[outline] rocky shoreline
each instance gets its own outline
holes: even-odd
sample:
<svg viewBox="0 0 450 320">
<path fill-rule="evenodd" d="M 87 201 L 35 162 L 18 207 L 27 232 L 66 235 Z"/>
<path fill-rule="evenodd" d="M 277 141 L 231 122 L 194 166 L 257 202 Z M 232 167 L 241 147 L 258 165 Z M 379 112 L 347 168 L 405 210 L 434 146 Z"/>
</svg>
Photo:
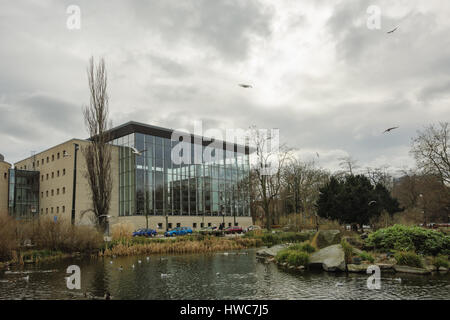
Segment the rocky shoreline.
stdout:
<svg viewBox="0 0 450 320">
<path fill-rule="evenodd" d="M 429 275 L 435 273 L 448 273 L 449 269 L 442 267 L 436 268 L 434 265 L 426 264 L 421 268 L 397 264 L 391 253 L 373 254 L 374 258 L 372 262 L 356 257 L 352 259 L 351 263 L 346 262 L 345 250 L 340 243 L 341 238 L 337 230 L 322 232 L 322 235 L 318 234 L 318 240 L 323 247 L 315 252 L 311 253 L 307 265 L 303 266 L 298 266 L 290 265 L 286 262 L 277 262 L 276 257 L 278 252 L 288 247 L 293 244 L 283 244 L 262 248 L 256 252 L 257 259 L 265 263 L 275 263 L 281 267 L 289 269 L 302 271 L 308 269 L 317 269 L 330 272 L 367 273 L 367 268 L 372 265 L 377 265 L 382 273 L 403 273 L 419 275 Z M 352 248 L 354 254 L 361 256 L 363 252 L 357 248 Z"/>
</svg>

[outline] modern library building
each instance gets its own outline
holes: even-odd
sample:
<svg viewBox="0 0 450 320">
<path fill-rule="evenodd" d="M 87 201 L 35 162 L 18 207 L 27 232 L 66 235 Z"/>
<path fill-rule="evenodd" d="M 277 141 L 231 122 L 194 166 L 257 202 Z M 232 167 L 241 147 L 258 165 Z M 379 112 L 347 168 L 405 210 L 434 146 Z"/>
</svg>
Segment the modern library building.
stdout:
<svg viewBox="0 0 450 320">
<path fill-rule="evenodd" d="M 226 226 L 239 225 L 245 227 L 252 224 L 250 212 L 249 175 L 249 156 L 251 149 L 247 146 L 232 142 L 216 141 L 192 134 L 180 134 L 170 129 L 134 122 L 129 122 L 109 130 L 112 153 L 111 174 L 113 183 L 109 219 L 111 225 L 118 223 L 130 223 L 135 229 L 145 227 L 148 219 L 150 228 L 164 230 L 179 226 L 184 226 L 197 229 L 222 223 Z M 15 163 L 13 168 L 1 158 L 0 167 L 3 176 L 0 185 L 0 214 L 4 211 L 18 219 L 47 214 L 56 219 L 75 219 L 75 223 L 89 223 L 91 200 L 86 171 L 86 165 L 82 152 L 83 148 L 89 144 L 89 140 L 73 139 Z"/>
</svg>

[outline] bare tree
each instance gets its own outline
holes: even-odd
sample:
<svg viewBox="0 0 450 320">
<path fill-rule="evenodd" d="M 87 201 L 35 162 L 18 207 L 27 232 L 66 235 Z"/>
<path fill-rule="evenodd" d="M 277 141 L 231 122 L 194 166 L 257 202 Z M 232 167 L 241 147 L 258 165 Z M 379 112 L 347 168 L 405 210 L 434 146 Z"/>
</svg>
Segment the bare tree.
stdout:
<svg viewBox="0 0 450 320">
<path fill-rule="evenodd" d="M 416 160 L 418 168 L 424 172 L 424 174 L 434 174 L 439 176 L 442 183 L 449 185 L 450 183 L 450 160 L 449 156 L 450 148 L 450 127 L 448 122 L 439 122 L 439 125 L 431 124 L 422 131 L 418 131 L 418 136 L 413 139 L 411 152 Z"/>
<path fill-rule="evenodd" d="M 337 159 L 340 160 L 339 166 L 343 169 L 343 172 L 341 173 L 353 175 L 356 168 L 358 168 L 357 162 L 358 161 L 350 156 L 345 156 Z"/>
<path fill-rule="evenodd" d="M 376 168 L 372 168 L 368 167 L 365 169 L 367 170 L 366 175 L 373 185 L 382 184 L 387 190 L 392 191 L 393 185 L 393 177 L 389 174 L 388 170 L 389 166 L 385 165 L 386 166 Z"/>
<path fill-rule="evenodd" d="M 90 94 L 90 104 L 84 107 L 83 113 L 86 127 L 90 136 L 90 140 L 88 145 L 82 148 L 82 152 L 85 158 L 87 168 L 86 177 L 88 180 L 91 193 L 92 203 L 92 209 L 98 226 L 104 231 L 107 225 L 107 217 L 110 207 L 112 188 L 111 165 L 111 145 L 109 144 L 108 121 L 109 110 L 107 88 L 107 74 L 103 57 L 95 68 L 93 56 L 91 57 L 87 71 Z"/>
<path fill-rule="evenodd" d="M 266 221 L 266 228 L 270 231 L 272 223 L 272 215 L 271 206 L 275 199 L 279 196 L 282 186 L 282 169 L 290 156 L 290 151 L 284 145 L 280 146 L 274 141 L 278 139 L 270 134 L 266 134 L 265 130 L 259 130 L 254 126 L 250 128 L 250 142 L 256 150 L 256 161 L 253 167 L 255 187 L 258 201 L 263 209 Z"/>
</svg>

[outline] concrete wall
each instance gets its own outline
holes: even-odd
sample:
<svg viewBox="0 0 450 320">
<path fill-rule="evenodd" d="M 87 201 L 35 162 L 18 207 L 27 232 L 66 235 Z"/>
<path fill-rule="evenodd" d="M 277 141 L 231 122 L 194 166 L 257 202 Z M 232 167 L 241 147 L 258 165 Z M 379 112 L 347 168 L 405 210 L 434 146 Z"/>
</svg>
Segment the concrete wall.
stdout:
<svg viewBox="0 0 450 320">
<path fill-rule="evenodd" d="M 11 166 L 8 162 L 0 161 L 0 215 L 7 215 L 8 213 L 8 196 L 9 174 L 8 170 L 9 170 Z"/>
</svg>

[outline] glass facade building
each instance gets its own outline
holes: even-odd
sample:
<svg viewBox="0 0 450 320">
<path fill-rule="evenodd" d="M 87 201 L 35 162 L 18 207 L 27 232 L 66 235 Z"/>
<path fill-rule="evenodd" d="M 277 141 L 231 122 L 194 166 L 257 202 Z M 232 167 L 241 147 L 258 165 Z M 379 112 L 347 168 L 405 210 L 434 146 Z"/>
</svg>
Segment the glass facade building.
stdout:
<svg viewBox="0 0 450 320">
<path fill-rule="evenodd" d="M 31 218 L 39 213 L 39 171 L 29 171 L 25 170 L 9 169 L 9 181 L 8 200 L 9 214 L 17 218 Z"/>
<path fill-rule="evenodd" d="M 144 215 L 205 216 L 233 216 L 237 217 L 250 216 L 249 179 L 249 161 L 248 148 L 240 148 L 232 143 L 228 151 L 224 142 L 222 148 L 208 146 L 204 141 L 192 138 L 187 141 L 171 140 L 172 130 L 135 123 L 130 123 L 113 130 L 111 143 L 119 147 L 119 216 Z M 175 153 L 191 160 L 180 163 L 176 157 L 172 157 Z M 172 150 L 182 150 L 179 154 Z"/>
</svg>

